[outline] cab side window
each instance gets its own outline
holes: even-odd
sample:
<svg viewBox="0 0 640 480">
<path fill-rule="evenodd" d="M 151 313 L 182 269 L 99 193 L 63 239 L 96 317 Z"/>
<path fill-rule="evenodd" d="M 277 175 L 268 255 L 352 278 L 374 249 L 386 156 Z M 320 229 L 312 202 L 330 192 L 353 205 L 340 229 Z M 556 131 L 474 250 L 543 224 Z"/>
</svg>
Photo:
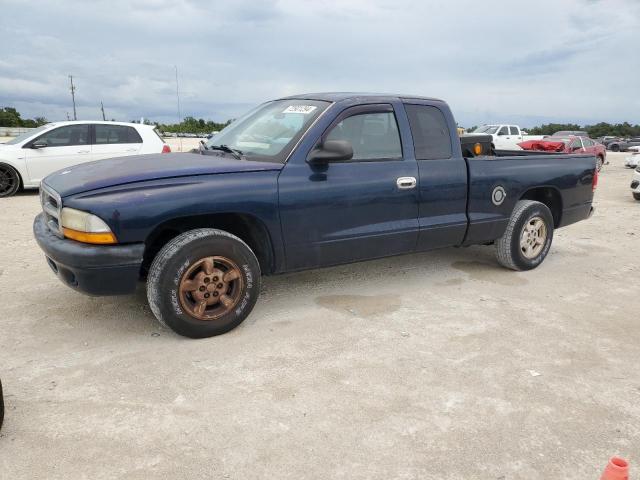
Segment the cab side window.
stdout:
<svg viewBox="0 0 640 480">
<path fill-rule="evenodd" d="M 582 144 L 579 138 L 576 138 L 571 142 L 570 147 L 571 150 L 578 148 L 582 148 Z"/>
<path fill-rule="evenodd" d="M 70 125 L 54 129 L 42 135 L 33 141 L 31 143 L 45 143 L 49 147 L 58 147 L 82 145 L 87 145 L 89 142 L 89 125 Z"/>
<path fill-rule="evenodd" d="M 450 133 L 446 120 L 442 111 L 435 107 L 424 105 L 405 104 L 405 109 L 407 114 L 414 143 L 415 157 L 418 160 L 445 159 L 452 157 L 452 149 Z"/>
<path fill-rule="evenodd" d="M 324 140 L 345 140 L 351 143 L 354 152 L 352 160 L 402 159 L 401 141 L 395 116 L 393 112 L 382 112 L 378 113 L 366 113 L 358 114 L 345 118 L 332 128 Z"/>
<path fill-rule="evenodd" d="M 513 135 L 519 135 L 518 128 L 515 126 L 511 126 L 509 127 L 510 131 L 510 134 Z"/>
<path fill-rule="evenodd" d="M 142 139 L 136 130 L 131 127 L 120 125 L 115 125 L 95 124 L 95 144 L 117 144 L 142 143 Z"/>
<path fill-rule="evenodd" d="M 507 135 L 509 134 L 508 127 L 504 126 L 502 127 L 501 127 L 498 133 L 498 135 Z"/>
</svg>

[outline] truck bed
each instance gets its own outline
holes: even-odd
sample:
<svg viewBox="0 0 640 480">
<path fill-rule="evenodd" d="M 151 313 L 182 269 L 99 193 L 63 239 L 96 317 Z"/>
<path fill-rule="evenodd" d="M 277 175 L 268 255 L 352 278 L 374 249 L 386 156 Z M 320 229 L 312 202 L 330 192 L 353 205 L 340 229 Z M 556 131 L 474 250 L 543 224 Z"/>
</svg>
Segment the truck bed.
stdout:
<svg viewBox="0 0 640 480">
<path fill-rule="evenodd" d="M 595 166 L 595 157 L 590 155 L 518 151 L 500 151 L 494 156 L 482 156 L 466 158 L 468 169 L 468 211 L 469 227 L 463 244 L 467 245 L 492 241 L 504 231 L 518 199 L 525 197 L 536 199 L 536 195 L 544 190 L 554 192 L 554 201 L 559 204 L 558 214 L 555 220 L 556 228 L 565 226 L 586 218 L 590 215 L 593 192 L 592 185 Z M 493 200 L 493 193 L 497 187 L 503 187 L 506 196 L 502 204 L 496 205 Z"/>
</svg>

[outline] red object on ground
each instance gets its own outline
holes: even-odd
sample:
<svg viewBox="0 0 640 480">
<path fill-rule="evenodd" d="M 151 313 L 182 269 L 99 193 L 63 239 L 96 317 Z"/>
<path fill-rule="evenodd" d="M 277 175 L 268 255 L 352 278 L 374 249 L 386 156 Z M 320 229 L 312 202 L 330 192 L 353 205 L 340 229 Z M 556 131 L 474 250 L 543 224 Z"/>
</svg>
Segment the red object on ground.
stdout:
<svg viewBox="0 0 640 480">
<path fill-rule="evenodd" d="M 163 148 L 161 153 L 171 153 L 171 150 L 169 145 L 165 144 L 164 143 Z"/>
<path fill-rule="evenodd" d="M 561 152 L 565 150 L 565 146 L 564 142 L 549 141 L 541 140 L 531 140 L 523 142 L 517 144 L 524 150 L 550 151 Z"/>
<path fill-rule="evenodd" d="M 600 479 L 601 480 L 629 480 L 629 465 L 627 461 L 619 457 L 612 457 L 609 462 L 604 471 Z"/>
</svg>

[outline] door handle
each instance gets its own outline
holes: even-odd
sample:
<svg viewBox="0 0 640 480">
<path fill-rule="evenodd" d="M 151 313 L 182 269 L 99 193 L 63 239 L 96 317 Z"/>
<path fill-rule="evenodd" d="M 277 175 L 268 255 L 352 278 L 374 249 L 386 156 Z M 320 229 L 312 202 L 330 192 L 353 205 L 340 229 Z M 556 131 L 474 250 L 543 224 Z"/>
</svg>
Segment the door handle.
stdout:
<svg viewBox="0 0 640 480">
<path fill-rule="evenodd" d="M 400 189 L 410 189 L 415 188 L 417 182 L 415 177 L 399 177 L 396 182 L 397 187 Z"/>
<path fill-rule="evenodd" d="M 132 149 L 127 149 L 126 152 L 134 152 L 138 150 L 135 148 L 130 148 Z"/>
<path fill-rule="evenodd" d="M 80 150 L 82 151 L 78 151 L 77 153 L 82 154 L 90 153 L 90 151 L 88 150 Z"/>
</svg>

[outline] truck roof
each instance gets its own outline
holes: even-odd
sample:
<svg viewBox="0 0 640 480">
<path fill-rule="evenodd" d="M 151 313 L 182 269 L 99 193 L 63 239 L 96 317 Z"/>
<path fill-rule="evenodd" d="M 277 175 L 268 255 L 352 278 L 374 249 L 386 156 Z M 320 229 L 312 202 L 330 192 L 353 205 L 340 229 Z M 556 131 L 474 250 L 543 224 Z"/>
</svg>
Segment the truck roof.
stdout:
<svg viewBox="0 0 640 480">
<path fill-rule="evenodd" d="M 315 100 L 335 102 L 352 99 L 372 100 L 381 99 L 403 99 L 401 100 L 412 99 L 425 100 L 442 102 L 444 101 L 436 98 L 414 95 L 410 95 L 383 93 L 349 92 L 324 92 L 320 93 L 312 93 L 293 95 L 281 98 L 284 99 L 296 99 Z"/>
</svg>

